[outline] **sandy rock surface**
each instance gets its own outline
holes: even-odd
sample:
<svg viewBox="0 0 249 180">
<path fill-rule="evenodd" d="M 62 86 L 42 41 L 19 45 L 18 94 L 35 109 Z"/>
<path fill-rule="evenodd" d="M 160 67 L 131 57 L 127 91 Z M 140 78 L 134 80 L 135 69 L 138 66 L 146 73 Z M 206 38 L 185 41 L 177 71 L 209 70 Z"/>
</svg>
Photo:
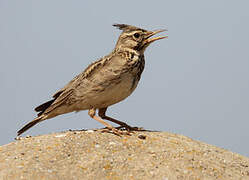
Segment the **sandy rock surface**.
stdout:
<svg viewBox="0 0 249 180">
<path fill-rule="evenodd" d="M 193 140 L 184 136 L 180 135 L 163 132 L 145 132 L 147 131 L 136 132 L 131 136 L 125 136 L 121 137 L 108 133 L 103 133 L 99 131 L 87 130 L 89 131 L 71 131 L 26 138 L 21 139 L 6 145 L 0 147 L 0 179 L 22 179 L 39 180 L 43 179 L 50 180 L 93 179 L 107 179 L 120 180 L 124 179 L 135 180 L 145 180 L 149 179 L 164 180 L 193 180 L 209 180 L 213 179 L 226 180 L 249 180 L 249 158 L 240 155 L 217 147 Z"/>
</svg>

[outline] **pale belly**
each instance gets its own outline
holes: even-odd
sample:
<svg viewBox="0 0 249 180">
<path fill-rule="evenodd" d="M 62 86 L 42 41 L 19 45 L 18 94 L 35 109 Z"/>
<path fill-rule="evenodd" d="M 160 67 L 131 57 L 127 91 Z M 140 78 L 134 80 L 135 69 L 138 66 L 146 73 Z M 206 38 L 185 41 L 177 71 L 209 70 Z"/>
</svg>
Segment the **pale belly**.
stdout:
<svg viewBox="0 0 249 180">
<path fill-rule="evenodd" d="M 130 74 L 123 78 L 122 77 L 122 81 L 117 84 L 114 83 L 103 89 L 105 90 L 98 92 L 90 92 L 86 94 L 86 96 L 83 101 L 77 103 L 76 107 L 73 109 L 77 109 L 76 111 L 88 109 L 93 108 L 97 108 L 95 109 L 107 107 L 123 100 L 129 96 L 135 89 L 137 85 L 138 82 L 133 82 L 134 77 Z"/>
<path fill-rule="evenodd" d="M 111 86 L 105 89 L 106 90 L 93 97 L 91 104 L 96 108 L 101 108 L 109 106 L 119 102 L 123 100 L 129 96 L 135 89 L 137 85 L 138 82 L 136 82 L 133 86 L 133 79 L 132 77 L 128 77 L 124 79 L 118 84 L 111 85 Z"/>
</svg>

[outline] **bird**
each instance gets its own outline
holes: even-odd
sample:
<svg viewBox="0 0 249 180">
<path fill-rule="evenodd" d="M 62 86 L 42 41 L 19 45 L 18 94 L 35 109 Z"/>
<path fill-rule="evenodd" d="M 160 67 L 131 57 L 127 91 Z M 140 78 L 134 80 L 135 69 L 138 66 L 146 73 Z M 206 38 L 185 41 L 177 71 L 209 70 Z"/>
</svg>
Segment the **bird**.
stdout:
<svg viewBox="0 0 249 180">
<path fill-rule="evenodd" d="M 129 132 L 133 128 L 126 123 L 113 118 L 106 115 L 107 108 L 112 105 L 117 103 L 125 99 L 136 89 L 145 65 L 145 60 L 144 53 L 146 49 L 151 43 L 161 39 L 167 38 L 168 36 L 151 37 L 157 34 L 166 31 L 166 29 L 162 29 L 153 31 L 146 30 L 132 25 L 122 24 L 114 24 L 112 25 L 122 31 L 113 50 L 111 53 L 90 64 L 86 69 L 75 77 L 67 84 L 53 95 L 53 99 L 42 104 L 34 109 L 38 113 L 36 118 L 22 127 L 16 134 L 19 136 L 33 126 L 45 120 L 64 114 L 72 112 L 76 112 L 84 110 L 88 110 L 88 114 L 90 117 L 103 124 L 107 130 L 117 135 L 131 134 Z M 128 130 L 126 131 L 114 127 L 105 121 L 106 120 L 118 124 Z M 95 114 L 98 109 L 98 115 Z"/>
</svg>

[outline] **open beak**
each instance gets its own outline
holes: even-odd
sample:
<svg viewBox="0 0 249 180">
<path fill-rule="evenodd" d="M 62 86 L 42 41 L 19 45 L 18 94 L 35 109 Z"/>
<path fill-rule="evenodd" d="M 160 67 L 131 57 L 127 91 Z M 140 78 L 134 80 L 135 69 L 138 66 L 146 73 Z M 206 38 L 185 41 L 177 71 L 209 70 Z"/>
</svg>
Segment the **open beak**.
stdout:
<svg viewBox="0 0 249 180">
<path fill-rule="evenodd" d="M 145 44 L 149 44 L 157 40 L 164 39 L 164 38 L 168 38 L 168 35 L 164 36 L 155 37 L 153 38 L 149 38 L 156 34 L 159 34 L 157 33 L 168 31 L 165 29 L 161 29 L 163 30 L 149 31 L 146 37 Z"/>
</svg>

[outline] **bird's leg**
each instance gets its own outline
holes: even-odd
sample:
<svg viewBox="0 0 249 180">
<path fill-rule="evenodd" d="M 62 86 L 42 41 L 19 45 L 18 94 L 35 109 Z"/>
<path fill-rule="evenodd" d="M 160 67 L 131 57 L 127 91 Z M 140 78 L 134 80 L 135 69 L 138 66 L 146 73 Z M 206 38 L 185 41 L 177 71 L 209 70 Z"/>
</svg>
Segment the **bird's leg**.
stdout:
<svg viewBox="0 0 249 180">
<path fill-rule="evenodd" d="M 127 129 L 125 130 L 133 131 L 131 130 L 135 131 L 140 129 L 137 127 L 132 127 L 127 124 L 123 122 L 110 117 L 105 115 L 107 108 L 107 107 L 105 108 L 100 108 L 98 114 L 102 119 L 106 119 L 107 120 L 115 123 L 120 125 L 121 127 L 121 128 L 123 127 Z"/>
<path fill-rule="evenodd" d="M 96 120 L 105 126 L 115 134 L 120 136 L 123 135 L 130 135 L 130 133 L 121 131 L 112 126 L 108 123 L 104 121 L 104 120 L 94 114 L 96 114 L 96 110 L 97 109 L 93 108 L 89 110 L 88 113 L 90 117 Z"/>
</svg>

